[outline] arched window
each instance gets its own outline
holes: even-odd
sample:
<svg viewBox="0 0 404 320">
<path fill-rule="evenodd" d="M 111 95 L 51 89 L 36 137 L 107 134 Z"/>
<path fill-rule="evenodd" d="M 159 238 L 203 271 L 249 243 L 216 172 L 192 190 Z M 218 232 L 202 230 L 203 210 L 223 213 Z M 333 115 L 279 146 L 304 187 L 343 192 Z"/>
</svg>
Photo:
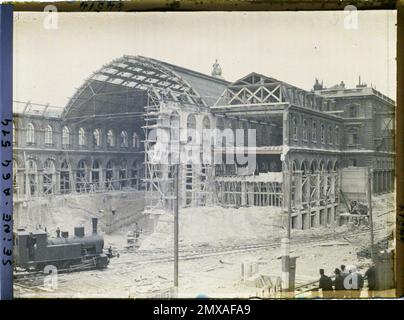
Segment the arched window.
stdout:
<svg viewBox="0 0 404 320">
<path fill-rule="evenodd" d="M 28 123 L 27 128 L 27 132 L 26 141 L 28 144 L 32 144 L 35 143 L 35 131 L 34 127 L 32 123 Z"/>
<path fill-rule="evenodd" d="M 221 118 L 217 118 L 216 124 L 216 128 L 220 130 L 224 130 L 224 122 L 223 118 L 219 117 Z"/>
<path fill-rule="evenodd" d="M 209 117 L 205 116 L 203 120 L 203 129 L 210 129 L 210 121 Z"/>
<path fill-rule="evenodd" d="M 334 137 L 335 141 L 335 145 L 339 145 L 339 126 L 336 126 L 335 129 L 335 135 Z"/>
<path fill-rule="evenodd" d="M 98 147 L 101 145 L 101 133 L 99 129 L 95 129 L 93 133 L 94 144 L 97 148 Z"/>
<path fill-rule="evenodd" d="M 120 164 L 119 173 L 119 180 L 120 186 L 121 188 L 126 187 L 127 183 L 127 164 L 126 160 L 122 160 Z"/>
<path fill-rule="evenodd" d="M 170 137 L 171 143 L 177 145 L 180 138 L 180 134 L 179 130 L 180 126 L 180 117 L 178 113 L 177 112 L 173 112 L 170 117 Z"/>
<path fill-rule="evenodd" d="M 196 119 L 195 115 L 191 114 L 190 114 L 187 119 L 187 137 L 188 141 L 193 141 L 197 138 L 195 136 L 196 134 Z"/>
<path fill-rule="evenodd" d="M 27 173 L 28 185 L 28 189 L 26 190 L 27 194 L 31 195 L 35 195 L 37 194 L 38 180 L 37 165 L 35 161 L 30 159 L 27 163 L 27 170 L 26 168 Z"/>
<path fill-rule="evenodd" d="M 109 160 L 106 165 L 106 175 L 105 179 L 107 184 L 107 188 L 112 188 L 112 181 L 114 177 L 114 164 L 112 160 Z"/>
<path fill-rule="evenodd" d="M 55 188 L 56 177 L 55 174 L 56 173 L 55 166 L 53 161 L 49 159 L 47 159 L 44 164 L 43 177 L 43 193 L 46 194 L 51 194 L 54 192 Z"/>
<path fill-rule="evenodd" d="M 292 138 L 295 140 L 297 140 L 298 131 L 297 128 L 297 122 L 296 118 L 293 118 L 292 122 L 293 126 L 293 129 L 292 127 L 293 133 Z"/>
<path fill-rule="evenodd" d="M 312 137 L 312 141 L 315 142 L 317 141 L 317 126 L 315 121 L 313 121 L 312 126 L 312 131 L 311 133 Z"/>
<path fill-rule="evenodd" d="M 53 130 L 51 126 L 49 124 L 45 129 L 45 144 L 50 145 L 53 143 Z"/>
<path fill-rule="evenodd" d="M 70 167 L 67 161 L 68 160 L 64 160 L 61 165 L 60 174 L 60 191 L 62 194 L 69 193 L 70 191 Z"/>
<path fill-rule="evenodd" d="M 304 141 L 308 141 L 308 125 L 307 120 L 304 120 L 303 123 L 303 139 Z"/>
<path fill-rule="evenodd" d="M 131 187 L 138 189 L 139 189 L 140 183 L 140 167 L 139 163 L 135 160 L 132 165 L 131 170 L 131 178 L 130 183 Z"/>
<path fill-rule="evenodd" d="M 307 174 L 308 172 L 308 170 L 309 168 L 306 160 L 305 160 L 301 163 L 301 167 L 300 170 L 301 170 L 303 174 Z"/>
<path fill-rule="evenodd" d="M 86 133 L 84 129 L 85 128 L 79 128 L 78 135 L 78 140 L 79 146 L 83 146 L 86 145 Z"/>
<path fill-rule="evenodd" d="M 208 149 L 205 150 L 205 148 L 210 148 L 211 142 L 211 133 L 210 129 L 211 127 L 211 123 L 209 117 L 205 116 L 203 119 L 202 124 L 203 129 L 202 132 L 202 144 L 205 151 L 210 150 Z"/>
<path fill-rule="evenodd" d="M 77 165 L 76 176 L 76 190 L 80 192 L 86 191 L 87 189 L 87 180 L 88 182 L 87 173 L 87 166 L 84 160 L 80 160 Z"/>
<path fill-rule="evenodd" d="M 113 131 L 112 130 L 108 130 L 107 135 L 107 147 L 114 147 L 115 145 L 115 136 Z"/>
<path fill-rule="evenodd" d="M 332 129 L 331 124 L 328 128 L 327 139 L 329 144 L 333 144 L 332 131 Z"/>
<path fill-rule="evenodd" d="M 321 127 L 321 131 L 320 133 L 321 139 L 321 143 L 325 143 L 325 137 L 324 126 L 322 123 Z"/>
<path fill-rule="evenodd" d="M 133 132 L 132 139 L 132 144 L 133 148 L 138 149 L 140 148 L 140 141 L 138 136 L 136 132 Z"/>
<path fill-rule="evenodd" d="M 64 126 L 62 130 L 62 145 L 64 145 L 65 146 L 70 144 L 70 137 L 69 130 L 67 126 Z"/>
<path fill-rule="evenodd" d="M 223 118 L 217 118 L 216 125 L 216 135 L 215 137 L 216 145 L 219 146 L 225 147 L 226 145 L 226 138 L 224 134 L 223 135 L 224 127 L 225 127 Z"/>
<path fill-rule="evenodd" d="M 122 131 L 120 136 L 121 138 L 120 146 L 123 147 L 128 147 L 128 135 L 126 131 Z"/>
<path fill-rule="evenodd" d="M 99 186 L 100 178 L 100 174 L 101 170 L 99 162 L 96 160 L 94 160 L 92 164 L 91 171 L 91 181 L 94 187 L 98 187 Z"/>
</svg>

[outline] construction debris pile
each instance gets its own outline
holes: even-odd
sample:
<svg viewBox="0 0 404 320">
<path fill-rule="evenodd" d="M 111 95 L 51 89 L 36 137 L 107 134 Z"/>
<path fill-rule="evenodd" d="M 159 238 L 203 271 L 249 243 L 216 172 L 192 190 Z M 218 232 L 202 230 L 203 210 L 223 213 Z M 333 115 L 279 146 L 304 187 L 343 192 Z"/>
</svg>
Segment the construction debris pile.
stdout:
<svg viewBox="0 0 404 320">
<path fill-rule="evenodd" d="M 202 244 L 211 245 L 229 244 L 231 242 L 241 242 L 246 243 L 251 242 L 264 241 L 276 237 L 285 232 L 282 225 L 281 209 L 273 207 L 255 207 L 234 209 L 217 207 L 202 207 L 198 208 L 187 208 L 181 209 L 181 213 L 179 217 L 180 233 L 180 245 L 185 246 Z M 173 214 L 167 213 L 159 216 L 157 224 L 153 234 L 144 240 L 140 248 L 142 250 L 152 250 L 158 248 L 168 248 L 173 246 Z"/>
</svg>

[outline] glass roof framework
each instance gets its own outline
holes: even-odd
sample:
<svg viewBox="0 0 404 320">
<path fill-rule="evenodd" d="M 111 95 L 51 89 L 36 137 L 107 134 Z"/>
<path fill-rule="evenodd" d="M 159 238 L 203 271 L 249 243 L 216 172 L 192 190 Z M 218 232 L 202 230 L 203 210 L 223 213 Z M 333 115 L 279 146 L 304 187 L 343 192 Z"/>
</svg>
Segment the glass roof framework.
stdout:
<svg viewBox="0 0 404 320">
<path fill-rule="evenodd" d="M 226 106 L 250 106 L 262 104 L 267 104 L 271 105 L 288 103 L 300 107 L 313 109 L 322 111 L 328 109 L 326 105 L 332 103 L 332 99 L 323 97 L 313 92 L 309 92 L 273 78 L 256 73 L 252 73 L 229 85 L 217 101 L 214 106 L 218 108 Z"/>
<path fill-rule="evenodd" d="M 160 100 L 177 102 L 182 105 L 186 104 L 201 107 L 209 107 L 206 103 L 187 81 L 175 73 L 174 71 L 155 60 L 140 56 L 128 56 L 126 55 L 113 61 L 96 72 L 77 90 L 75 94 L 68 103 L 62 116 L 67 118 L 82 115 L 90 116 L 91 111 L 95 115 L 98 113 L 96 104 L 113 106 L 114 104 L 118 109 L 125 102 L 123 96 L 127 95 L 126 100 L 133 100 L 140 96 L 145 96 L 145 92 Z M 119 110 L 112 110 L 111 113 L 119 113 Z M 121 113 L 127 113 L 134 110 L 126 110 Z M 88 109 L 81 113 L 81 109 Z M 136 110 L 140 113 L 144 111 Z"/>
<path fill-rule="evenodd" d="M 64 110 L 63 107 L 54 106 L 49 104 L 43 104 L 33 103 L 29 101 L 27 102 L 18 101 L 14 100 L 13 103 L 13 113 L 23 115 L 31 115 L 47 117 L 52 118 L 59 118 Z"/>
</svg>

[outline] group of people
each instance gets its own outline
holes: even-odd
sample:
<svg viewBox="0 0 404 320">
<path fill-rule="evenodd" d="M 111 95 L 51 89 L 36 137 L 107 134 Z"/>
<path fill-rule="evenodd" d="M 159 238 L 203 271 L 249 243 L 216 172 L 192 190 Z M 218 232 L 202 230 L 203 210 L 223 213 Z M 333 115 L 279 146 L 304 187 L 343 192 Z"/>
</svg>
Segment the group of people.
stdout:
<svg viewBox="0 0 404 320">
<path fill-rule="evenodd" d="M 345 265 L 341 265 L 340 268 L 336 268 L 334 271 L 334 275 L 332 278 L 324 274 L 324 269 L 320 269 L 319 289 L 321 289 L 323 298 L 360 298 L 362 290 L 364 287 L 365 280 L 367 280 L 368 293 L 368 297 L 373 297 L 376 286 L 376 274 L 374 265 L 370 266 L 364 275 L 360 274 L 355 266 L 351 266 L 347 269 Z"/>
</svg>

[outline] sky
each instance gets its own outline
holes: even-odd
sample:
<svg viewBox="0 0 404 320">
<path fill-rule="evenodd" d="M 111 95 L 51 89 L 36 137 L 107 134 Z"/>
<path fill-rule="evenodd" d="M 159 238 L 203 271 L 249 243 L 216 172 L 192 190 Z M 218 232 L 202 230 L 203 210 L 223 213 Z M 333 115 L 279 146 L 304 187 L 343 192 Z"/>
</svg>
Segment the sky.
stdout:
<svg viewBox="0 0 404 320">
<path fill-rule="evenodd" d="M 124 55 L 141 55 L 174 64 L 207 74 L 211 72 L 214 61 L 218 59 L 225 79 L 232 82 L 254 71 L 283 81 L 307 90 L 311 90 L 316 76 L 328 87 L 344 81 L 347 87 L 355 87 L 360 75 L 362 81 L 395 100 L 396 90 L 396 11 L 358 11 L 357 29 L 346 29 L 347 11 L 302 12 L 210 12 L 90 13 L 59 13 L 51 22 L 49 13 L 15 12 L 14 23 L 14 100 L 48 104 L 64 107 L 77 88 L 93 73 L 109 62 Z M 57 25 L 57 29 L 44 27 Z"/>
</svg>

